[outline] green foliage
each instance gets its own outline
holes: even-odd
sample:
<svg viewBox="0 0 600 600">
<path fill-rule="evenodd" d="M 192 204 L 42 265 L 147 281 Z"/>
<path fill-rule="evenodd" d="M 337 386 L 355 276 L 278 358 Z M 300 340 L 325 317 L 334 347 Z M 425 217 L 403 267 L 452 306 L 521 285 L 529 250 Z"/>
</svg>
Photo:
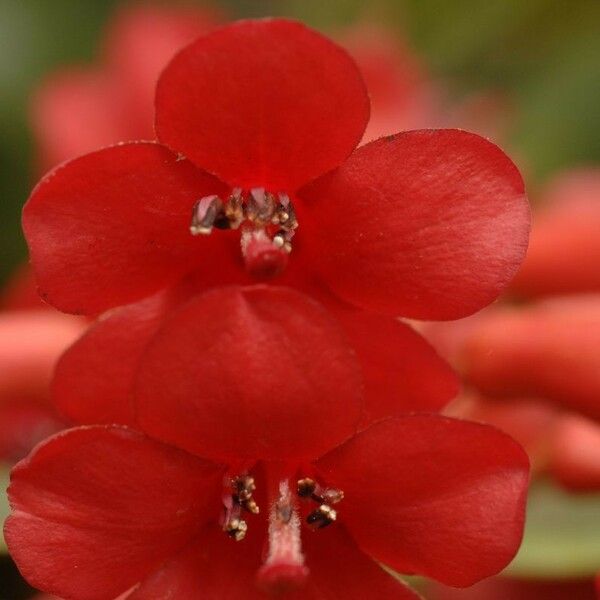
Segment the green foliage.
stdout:
<svg viewBox="0 0 600 600">
<path fill-rule="evenodd" d="M 542 579 L 572 579 L 592 577 L 597 573 L 600 562 L 600 493 L 575 495 L 567 493 L 548 483 L 540 483 L 532 487 L 529 498 L 526 531 L 522 546 L 517 556 L 505 573 L 519 578 Z"/>
</svg>

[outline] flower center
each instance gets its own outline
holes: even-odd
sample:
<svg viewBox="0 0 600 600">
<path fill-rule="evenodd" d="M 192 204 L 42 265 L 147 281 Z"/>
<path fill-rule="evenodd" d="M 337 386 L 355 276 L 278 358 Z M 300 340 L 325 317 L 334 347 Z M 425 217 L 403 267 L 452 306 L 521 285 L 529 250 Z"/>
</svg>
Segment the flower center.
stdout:
<svg viewBox="0 0 600 600">
<path fill-rule="evenodd" d="M 290 488 L 289 478 L 279 471 L 270 481 L 271 495 L 268 522 L 268 543 L 264 561 L 257 575 L 259 584 L 270 591 L 280 593 L 296 588 L 303 583 L 308 574 L 302 549 L 301 528 L 303 514 L 306 525 L 313 530 L 318 530 L 333 524 L 337 519 L 337 511 L 332 507 L 344 498 L 344 493 L 339 489 L 324 487 L 312 478 L 302 478 L 297 481 L 294 492 Z M 254 478 L 245 474 L 229 479 L 228 489 L 224 495 L 225 515 L 223 526 L 224 532 L 238 542 L 245 538 L 248 527 L 242 516 L 243 511 L 256 514 L 260 511 L 253 498 L 253 494 L 256 488 Z M 309 506 L 302 506 L 305 502 Z"/>
<path fill-rule="evenodd" d="M 292 239 L 298 226 L 294 208 L 287 194 L 282 193 L 276 194 L 267 191 L 263 188 L 255 188 L 246 192 L 236 187 L 226 201 L 215 195 L 203 197 L 194 206 L 190 228 L 192 235 L 210 235 L 214 229 L 241 229 L 241 249 L 247 272 L 256 279 L 270 279 L 280 274 L 285 268 L 292 246 Z"/>
</svg>

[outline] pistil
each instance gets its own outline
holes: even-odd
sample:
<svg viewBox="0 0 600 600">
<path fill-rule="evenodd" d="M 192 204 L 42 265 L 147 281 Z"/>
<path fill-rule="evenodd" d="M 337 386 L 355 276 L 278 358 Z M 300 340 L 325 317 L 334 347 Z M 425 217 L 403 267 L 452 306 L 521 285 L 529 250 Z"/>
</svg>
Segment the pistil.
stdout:
<svg viewBox="0 0 600 600">
<path fill-rule="evenodd" d="M 279 485 L 279 496 L 271 505 L 269 517 L 268 542 L 268 548 L 265 560 L 258 574 L 259 582 L 265 587 L 279 592 L 294 588 L 303 583 L 308 574 L 308 569 L 305 565 L 305 558 L 302 552 L 301 537 L 301 522 L 296 505 L 294 496 L 290 490 L 288 479 L 281 481 Z"/>
</svg>

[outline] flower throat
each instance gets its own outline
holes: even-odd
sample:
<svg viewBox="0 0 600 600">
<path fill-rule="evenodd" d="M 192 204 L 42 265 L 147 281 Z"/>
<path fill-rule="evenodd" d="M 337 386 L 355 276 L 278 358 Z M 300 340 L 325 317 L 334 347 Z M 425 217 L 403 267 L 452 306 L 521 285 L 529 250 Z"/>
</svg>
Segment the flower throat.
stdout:
<svg viewBox="0 0 600 600">
<path fill-rule="evenodd" d="M 298 227 L 295 211 L 288 195 L 283 193 L 275 194 L 256 187 L 248 192 L 236 187 L 225 202 L 217 195 L 205 196 L 196 203 L 193 209 L 190 231 L 194 236 L 211 234 L 213 229 L 230 230 L 241 229 L 240 243 L 246 269 L 251 276 L 257 279 L 270 279 L 280 274 L 286 267 L 289 254 L 292 250 L 292 240 Z"/>
</svg>

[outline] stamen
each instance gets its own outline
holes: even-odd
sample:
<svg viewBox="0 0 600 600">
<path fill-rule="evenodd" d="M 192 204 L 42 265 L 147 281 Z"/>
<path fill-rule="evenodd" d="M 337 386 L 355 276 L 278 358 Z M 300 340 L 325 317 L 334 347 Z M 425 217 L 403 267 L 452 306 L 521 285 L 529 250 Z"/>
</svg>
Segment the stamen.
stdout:
<svg viewBox="0 0 600 600">
<path fill-rule="evenodd" d="M 342 490 L 335 488 L 324 488 L 311 478 L 304 478 L 297 481 L 297 494 L 302 498 L 309 498 L 321 504 L 336 504 L 343 500 L 344 496 L 344 492 Z"/>
<path fill-rule="evenodd" d="M 211 233 L 213 226 L 223 225 L 222 221 L 225 216 L 223 203 L 219 197 L 214 195 L 204 197 L 196 203 L 193 210 L 192 221 L 190 227 L 191 235 L 207 235 Z"/>
<path fill-rule="evenodd" d="M 259 583 L 273 591 L 282 592 L 296 587 L 304 581 L 308 573 L 301 547 L 300 521 L 289 486 L 288 481 L 284 480 L 279 483 L 279 497 L 271 507 L 269 518 L 269 529 L 268 533 L 269 543 L 266 559 L 258 574 Z"/>
<path fill-rule="evenodd" d="M 328 505 L 322 504 L 318 509 L 309 514 L 306 520 L 310 526 L 316 529 L 321 529 L 335 522 L 337 518 L 337 512 Z"/>
<path fill-rule="evenodd" d="M 230 486 L 231 492 L 224 495 L 223 501 L 225 508 L 225 514 L 223 522 L 223 531 L 236 541 L 240 541 L 244 539 L 246 535 L 248 527 L 246 521 L 241 518 L 242 510 L 246 510 L 252 514 L 259 514 L 259 508 L 252 496 L 256 488 L 254 478 L 248 475 L 243 475 L 230 479 Z"/>
<path fill-rule="evenodd" d="M 281 193 L 276 195 L 261 188 L 255 188 L 246 193 L 236 187 L 225 203 L 216 195 L 204 196 L 194 206 L 190 228 L 192 235 L 210 235 L 213 229 L 236 229 L 243 227 L 241 241 L 242 249 L 248 272 L 260 279 L 270 278 L 280 273 L 286 266 L 285 256 L 292 251 L 292 239 L 298 226 L 295 210 L 288 195 Z"/>
</svg>

